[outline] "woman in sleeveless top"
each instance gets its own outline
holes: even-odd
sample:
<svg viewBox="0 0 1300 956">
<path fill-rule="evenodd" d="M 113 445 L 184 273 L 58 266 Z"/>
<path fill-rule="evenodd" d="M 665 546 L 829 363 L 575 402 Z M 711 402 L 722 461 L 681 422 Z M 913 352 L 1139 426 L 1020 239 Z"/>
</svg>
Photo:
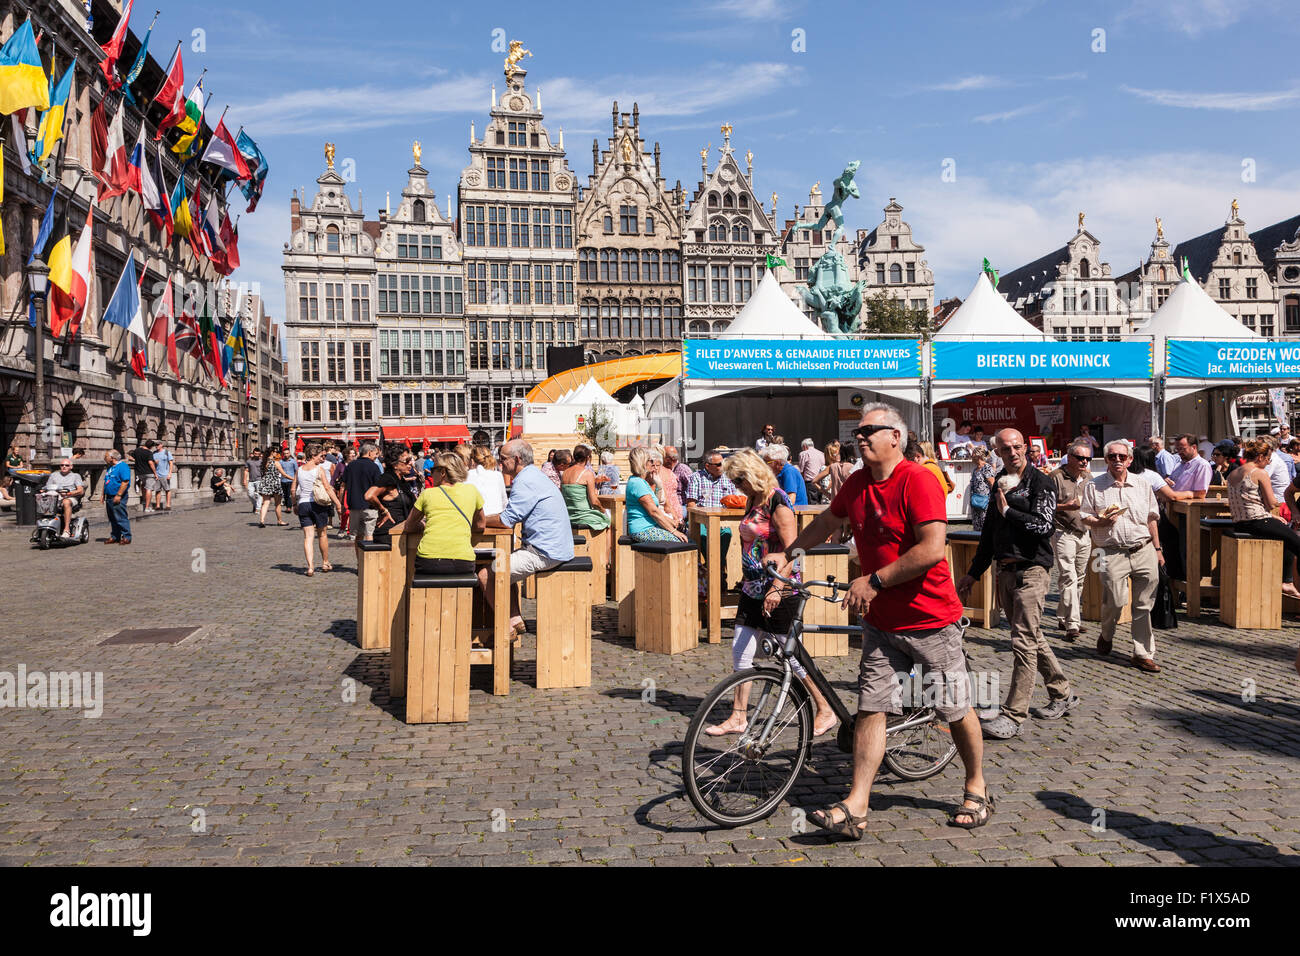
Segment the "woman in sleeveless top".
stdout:
<svg viewBox="0 0 1300 956">
<path fill-rule="evenodd" d="M 1249 534 L 1253 537 L 1282 541 L 1286 552 L 1283 562 L 1282 591 L 1287 596 L 1300 598 L 1300 591 L 1293 585 L 1294 559 L 1300 558 L 1300 534 L 1270 513 L 1276 506 L 1268 473 L 1260 463 L 1268 461 L 1272 453 L 1271 445 L 1261 440 L 1253 440 L 1245 443 L 1242 449 L 1243 465 L 1232 471 L 1226 478 L 1230 510 L 1235 530 Z"/>
<path fill-rule="evenodd" d="M 779 584 L 767 576 L 763 563 L 768 553 L 784 551 L 798 535 L 790 498 L 778 486 L 770 467 L 754 450 L 744 449 L 727 458 L 724 468 L 725 474 L 748 499 L 747 511 L 739 526 L 743 578 L 732 648 L 734 670 L 752 669 L 755 650 L 765 636 L 788 634 L 799 599 L 795 596 L 783 594 Z M 837 722 L 834 712 L 804 669 L 795 661 L 791 669 L 809 690 L 815 706 L 814 735 L 818 736 L 831 730 Z M 731 715 L 723 723 L 704 728 L 707 735 L 716 736 L 745 731 L 747 724 L 748 684 L 741 684 L 735 688 Z"/>
<path fill-rule="evenodd" d="M 561 491 L 573 526 L 598 531 L 608 527 L 609 519 L 601 507 L 597 491 L 594 474 L 589 467 L 590 452 L 583 444 L 574 449 L 571 462 L 561 470 Z"/>
</svg>

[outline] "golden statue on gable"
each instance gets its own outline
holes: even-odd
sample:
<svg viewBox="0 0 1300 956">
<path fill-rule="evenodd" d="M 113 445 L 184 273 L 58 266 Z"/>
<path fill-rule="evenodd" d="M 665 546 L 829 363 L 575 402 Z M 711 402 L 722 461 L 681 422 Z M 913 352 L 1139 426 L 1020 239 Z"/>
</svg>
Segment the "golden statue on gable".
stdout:
<svg viewBox="0 0 1300 956">
<path fill-rule="evenodd" d="M 413 141 L 412 150 L 413 159 L 416 166 L 420 166 L 422 154 L 422 146 L 420 140 Z"/>
<path fill-rule="evenodd" d="M 1164 236 L 1163 225 L 1161 217 L 1155 217 L 1155 220 L 1157 232 L 1157 240 L 1163 240 Z"/>
<path fill-rule="evenodd" d="M 333 171 L 334 167 L 335 144 L 327 141 L 324 148 L 324 152 L 328 169 Z"/>
<path fill-rule="evenodd" d="M 634 153 L 632 145 L 629 137 L 625 136 L 622 142 L 622 155 L 624 163 L 629 164 L 633 162 Z"/>
<path fill-rule="evenodd" d="M 1078 230 L 1083 232 L 1084 226 L 1085 213 L 1082 210 L 1078 214 Z"/>
<path fill-rule="evenodd" d="M 1235 197 L 1232 202 L 1231 207 L 1232 218 L 1234 219 L 1238 218 L 1239 210 L 1239 205 L 1238 201 Z"/>
<path fill-rule="evenodd" d="M 504 61 L 505 76 L 508 82 L 512 82 L 514 76 L 517 71 L 516 66 L 521 59 L 526 56 L 531 57 L 532 53 L 523 47 L 521 41 L 511 39 L 508 54 Z"/>
</svg>

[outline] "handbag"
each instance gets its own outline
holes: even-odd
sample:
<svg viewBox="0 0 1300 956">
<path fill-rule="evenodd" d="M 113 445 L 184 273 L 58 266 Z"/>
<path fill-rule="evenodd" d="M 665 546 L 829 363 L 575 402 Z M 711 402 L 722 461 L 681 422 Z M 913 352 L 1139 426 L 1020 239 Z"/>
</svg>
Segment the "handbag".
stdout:
<svg viewBox="0 0 1300 956">
<path fill-rule="evenodd" d="M 990 494 L 972 494 L 970 497 L 970 505 L 975 508 L 987 509 L 990 499 Z"/>
<path fill-rule="evenodd" d="M 324 481 L 319 469 L 316 470 L 316 478 L 313 483 L 312 490 L 312 500 L 315 504 L 326 506 L 332 505 L 332 500 L 329 493 L 328 488 Z"/>
<path fill-rule="evenodd" d="M 1169 576 L 1163 565 L 1159 569 L 1159 575 L 1154 604 L 1151 614 L 1151 623 L 1153 628 L 1163 630 L 1177 629 L 1176 606 Z"/>
<path fill-rule="evenodd" d="M 446 498 L 467 522 L 472 528 L 473 524 L 471 520 L 453 499 L 444 487 L 438 486 Z"/>
</svg>

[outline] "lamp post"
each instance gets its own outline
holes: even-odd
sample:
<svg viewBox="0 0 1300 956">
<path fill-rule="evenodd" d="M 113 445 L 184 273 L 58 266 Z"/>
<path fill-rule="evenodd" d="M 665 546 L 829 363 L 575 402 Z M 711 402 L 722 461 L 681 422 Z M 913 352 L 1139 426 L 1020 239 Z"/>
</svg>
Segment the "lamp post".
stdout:
<svg viewBox="0 0 1300 956">
<path fill-rule="evenodd" d="M 37 434 L 34 448 L 39 449 L 52 444 L 52 426 L 47 420 L 47 410 L 44 374 L 44 331 L 46 315 L 46 296 L 48 288 L 49 267 L 43 262 L 35 258 L 27 268 L 29 288 L 36 313 L 34 340 L 34 403 L 33 416 Z"/>
<path fill-rule="evenodd" d="M 235 355 L 231 362 L 231 370 L 240 381 L 241 395 L 238 406 L 239 410 L 236 456 L 241 458 L 245 452 L 246 434 L 244 422 L 246 409 L 247 387 L 244 377 L 246 369 L 246 362 L 242 355 Z"/>
</svg>

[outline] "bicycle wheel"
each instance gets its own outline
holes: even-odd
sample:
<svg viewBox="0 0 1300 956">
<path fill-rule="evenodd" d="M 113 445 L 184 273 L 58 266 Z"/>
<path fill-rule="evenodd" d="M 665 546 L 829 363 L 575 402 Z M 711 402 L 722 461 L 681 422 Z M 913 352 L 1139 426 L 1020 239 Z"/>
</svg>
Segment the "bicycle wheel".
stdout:
<svg viewBox="0 0 1300 956">
<path fill-rule="evenodd" d="M 812 702 L 805 689 L 796 679 L 777 710 L 783 673 L 769 668 L 758 668 L 737 672 L 720 682 L 702 702 L 688 729 L 683 749 L 683 777 L 687 796 L 702 816 L 724 827 L 741 826 L 769 816 L 792 787 L 804 765 L 812 738 Z M 747 730 L 717 737 L 704 734 L 704 728 L 725 722 L 732 714 L 734 694 L 739 687 L 747 690 Z M 757 738 L 770 723 L 771 728 L 761 745 Z"/>
<path fill-rule="evenodd" d="M 926 779 L 939 773 L 955 756 L 957 749 L 948 726 L 939 720 L 931 707 L 919 708 L 905 708 L 902 716 L 892 715 L 888 718 L 884 762 L 895 775 L 903 779 L 913 781 Z"/>
</svg>

